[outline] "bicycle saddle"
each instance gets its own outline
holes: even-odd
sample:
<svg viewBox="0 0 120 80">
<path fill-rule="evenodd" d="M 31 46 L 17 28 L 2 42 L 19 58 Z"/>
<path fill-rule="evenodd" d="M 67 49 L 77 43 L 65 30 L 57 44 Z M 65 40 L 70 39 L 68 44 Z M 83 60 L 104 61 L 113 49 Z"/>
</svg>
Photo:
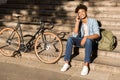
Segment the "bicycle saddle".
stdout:
<svg viewBox="0 0 120 80">
<path fill-rule="evenodd" d="M 23 15 L 15 13 L 13 13 L 13 16 L 16 17 L 22 17 Z"/>
</svg>

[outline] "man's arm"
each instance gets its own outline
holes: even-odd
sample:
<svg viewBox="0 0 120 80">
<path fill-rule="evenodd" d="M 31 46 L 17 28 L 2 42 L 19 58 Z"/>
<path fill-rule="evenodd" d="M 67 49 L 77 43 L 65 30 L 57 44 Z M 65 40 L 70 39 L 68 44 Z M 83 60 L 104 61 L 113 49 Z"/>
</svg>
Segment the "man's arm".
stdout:
<svg viewBox="0 0 120 80">
<path fill-rule="evenodd" d="M 75 23 L 74 33 L 78 33 L 79 29 L 80 19 L 79 20 L 78 16 L 76 16 Z"/>
<path fill-rule="evenodd" d="M 100 37 L 98 34 L 94 34 L 89 36 L 84 36 L 87 38 L 92 39 L 96 39 Z"/>
<path fill-rule="evenodd" d="M 84 46 L 85 43 L 87 38 L 92 39 L 96 39 L 100 37 L 98 34 L 93 34 L 95 35 L 85 36 L 84 36 L 80 44 L 82 45 L 80 46 Z"/>
</svg>

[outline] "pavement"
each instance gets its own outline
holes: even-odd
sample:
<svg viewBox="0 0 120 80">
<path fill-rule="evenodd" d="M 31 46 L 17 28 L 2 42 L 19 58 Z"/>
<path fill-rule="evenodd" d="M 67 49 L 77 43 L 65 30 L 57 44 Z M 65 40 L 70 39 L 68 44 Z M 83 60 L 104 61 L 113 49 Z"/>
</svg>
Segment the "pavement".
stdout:
<svg viewBox="0 0 120 80">
<path fill-rule="evenodd" d="M 0 80 L 87 80 L 80 77 L 76 77 L 69 75 L 53 71 L 42 69 L 29 67 L 20 65 L 18 65 L 10 63 L 6 63 L 0 62 L 1 66 L 0 64 Z"/>
<path fill-rule="evenodd" d="M 32 53 L 23 53 L 22 57 L 15 57 L 17 58 L 10 57 L 6 57 L 0 54 L 0 62 L 5 63 L 9 63 L 19 65 L 25 66 L 31 68 L 41 69 L 50 71 L 55 72 L 66 75 L 71 75 L 67 78 L 69 79 L 62 79 L 65 80 L 119 80 L 120 78 L 120 73 L 113 73 L 101 71 L 95 70 L 90 70 L 89 74 L 85 76 L 81 76 L 80 73 L 80 72 L 82 68 L 82 66 L 72 66 L 69 70 L 65 72 L 61 72 L 60 70 L 63 65 L 64 62 L 63 59 L 62 59 L 56 63 L 54 64 L 47 64 L 43 63 L 37 59 L 36 55 Z"/>
</svg>

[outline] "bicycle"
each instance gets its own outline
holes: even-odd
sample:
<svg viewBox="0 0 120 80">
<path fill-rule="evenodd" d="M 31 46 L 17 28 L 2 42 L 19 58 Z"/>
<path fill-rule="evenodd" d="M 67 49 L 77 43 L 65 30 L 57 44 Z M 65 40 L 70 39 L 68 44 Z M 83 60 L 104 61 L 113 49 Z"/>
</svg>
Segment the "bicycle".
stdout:
<svg viewBox="0 0 120 80">
<path fill-rule="evenodd" d="M 58 61 L 62 55 L 63 49 L 63 47 L 61 39 L 55 34 L 49 31 L 49 30 L 51 30 L 54 26 L 54 24 L 46 21 L 41 21 L 39 22 L 39 26 L 40 26 L 36 32 L 33 36 L 28 34 L 29 35 L 23 35 L 23 32 L 21 28 L 20 17 L 22 17 L 22 15 L 16 14 L 17 15 L 13 15 L 17 18 L 17 24 L 15 28 L 10 27 L 6 27 L 1 30 L 0 33 L 0 51 L 2 55 L 10 57 L 20 56 L 22 55 L 21 52 L 24 52 L 35 51 L 35 53 L 38 59 L 43 62 L 46 63 L 54 63 Z M 27 42 L 25 39 L 27 37 L 30 39 L 28 40 L 27 38 Z M 47 29 L 48 31 L 46 31 Z"/>
</svg>

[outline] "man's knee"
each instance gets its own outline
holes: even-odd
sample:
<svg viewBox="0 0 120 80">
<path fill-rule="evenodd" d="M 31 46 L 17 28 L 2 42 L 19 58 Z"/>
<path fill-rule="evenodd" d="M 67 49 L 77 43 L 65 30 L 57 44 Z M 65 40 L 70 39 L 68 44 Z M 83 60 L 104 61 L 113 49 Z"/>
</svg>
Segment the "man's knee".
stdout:
<svg viewBox="0 0 120 80">
<path fill-rule="evenodd" d="M 73 37 L 69 37 L 67 41 L 69 43 L 73 43 Z"/>
<path fill-rule="evenodd" d="M 87 38 L 86 41 L 86 43 L 84 44 L 88 45 L 92 45 L 92 40 Z"/>
</svg>

